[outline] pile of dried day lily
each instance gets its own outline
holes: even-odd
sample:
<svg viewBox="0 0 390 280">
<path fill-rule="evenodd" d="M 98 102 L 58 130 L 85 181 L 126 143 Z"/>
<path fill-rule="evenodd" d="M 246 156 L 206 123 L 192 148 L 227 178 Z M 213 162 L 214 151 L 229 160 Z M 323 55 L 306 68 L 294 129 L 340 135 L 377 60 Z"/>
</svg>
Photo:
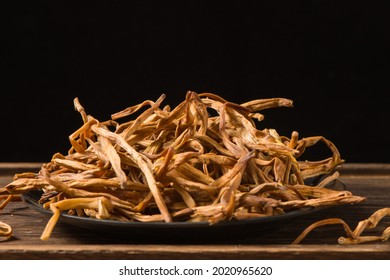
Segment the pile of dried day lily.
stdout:
<svg viewBox="0 0 390 280">
<path fill-rule="evenodd" d="M 343 163 L 338 150 L 332 142 L 321 136 L 310 137 L 299 139 L 298 133 L 294 131 L 290 137 L 280 136 L 275 129 L 256 129 L 255 120 L 261 121 L 263 116 L 259 111 L 275 107 L 292 107 L 292 101 L 284 98 L 259 99 L 240 104 L 230 102 L 215 94 L 187 92 L 185 100 L 172 110 L 169 106 L 161 107 L 165 94 L 154 102 L 148 100 L 112 115 L 110 120 L 102 122 L 87 114 L 77 98 L 73 101 L 76 109 L 81 115 L 84 124 L 69 137 L 71 147 L 67 155 L 56 153 L 50 162 L 43 165 L 39 173 L 26 173 L 16 174 L 12 182 L 0 189 L 0 208 L 4 207 L 12 198 L 30 190 L 43 190 L 40 202 L 44 208 L 52 210 L 53 214 L 41 236 L 41 240 L 47 240 L 56 224 L 62 211 L 75 215 L 101 219 L 109 219 L 127 222 L 198 222 L 207 221 L 210 225 L 225 221 L 254 218 L 281 214 L 306 207 L 319 207 L 363 202 L 366 198 L 357 196 L 346 190 L 333 190 L 323 187 L 338 178 L 336 167 Z M 307 148 L 319 142 L 325 143 L 332 153 L 332 157 L 317 161 L 298 161 Z M 313 187 L 305 184 L 306 180 L 323 174 L 331 174 Z M 11 237 L 13 229 L 5 224 L 0 224 L 0 235 Z"/>
</svg>

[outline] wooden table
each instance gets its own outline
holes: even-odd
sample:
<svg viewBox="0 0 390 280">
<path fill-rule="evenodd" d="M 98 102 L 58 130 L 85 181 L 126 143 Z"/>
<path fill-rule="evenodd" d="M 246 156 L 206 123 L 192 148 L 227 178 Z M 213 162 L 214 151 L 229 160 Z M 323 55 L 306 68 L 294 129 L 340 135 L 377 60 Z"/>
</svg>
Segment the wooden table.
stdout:
<svg viewBox="0 0 390 280">
<path fill-rule="evenodd" d="M 49 240 L 41 241 L 40 236 L 49 218 L 30 208 L 22 201 L 13 202 L 0 212 L 0 220 L 9 224 L 13 227 L 13 237 L 8 240 L 1 239 L 0 244 L 0 259 L 132 259 L 286 259 L 390 259 L 390 241 L 356 245 L 337 245 L 337 238 L 345 235 L 343 228 L 339 225 L 321 227 L 312 232 L 300 245 L 289 245 L 309 224 L 321 219 L 337 217 L 343 219 L 354 229 L 358 221 L 366 219 L 375 211 L 384 207 L 390 207 L 390 164 L 345 164 L 339 169 L 341 175 L 340 179 L 350 191 L 357 195 L 367 197 L 367 201 L 361 204 L 332 207 L 302 217 L 292 222 L 281 226 L 271 231 L 251 234 L 239 239 L 190 241 L 183 242 L 177 241 L 160 241 L 157 232 L 154 240 L 115 238 L 91 231 L 73 227 L 62 223 L 57 224 Z M 13 174 L 25 171 L 37 171 L 40 167 L 40 163 L 0 163 L 0 183 L 2 187 L 12 180 Z M 390 226 L 390 217 L 385 217 L 375 230 L 370 230 L 371 234 L 379 235 L 386 227 Z"/>
</svg>

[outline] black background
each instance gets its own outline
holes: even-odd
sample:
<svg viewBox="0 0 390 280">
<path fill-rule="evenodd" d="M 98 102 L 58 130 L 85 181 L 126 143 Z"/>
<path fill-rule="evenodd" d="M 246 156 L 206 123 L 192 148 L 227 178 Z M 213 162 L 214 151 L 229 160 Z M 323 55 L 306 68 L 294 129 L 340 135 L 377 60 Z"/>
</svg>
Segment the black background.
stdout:
<svg viewBox="0 0 390 280">
<path fill-rule="evenodd" d="M 389 87 L 390 1 L 146 1 L 26 1 L 3 11 L 7 17 L 7 24 L 2 33 L 2 77 L 1 112 L 1 161 L 47 162 L 55 152 L 67 153 L 69 146 L 68 136 L 83 124 L 81 118 L 73 107 L 73 98 L 78 97 L 88 113 L 100 120 L 107 120 L 111 114 L 147 99 L 155 100 L 164 92 L 167 96 L 164 104 L 176 105 L 184 99 L 186 91 L 211 92 L 238 103 L 258 98 L 283 97 L 294 100 L 294 108 L 279 108 L 263 111 L 265 118 L 258 128 L 274 128 L 282 135 L 289 136 L 293 130 L 299 131 L 301 137 L 322 135 L 334 142 L 347 162 L 389 162 L 390 142 L 388 100 Z M 320 159 L 323 151 L 313 149 L 313 159 Z"/>
</svg>

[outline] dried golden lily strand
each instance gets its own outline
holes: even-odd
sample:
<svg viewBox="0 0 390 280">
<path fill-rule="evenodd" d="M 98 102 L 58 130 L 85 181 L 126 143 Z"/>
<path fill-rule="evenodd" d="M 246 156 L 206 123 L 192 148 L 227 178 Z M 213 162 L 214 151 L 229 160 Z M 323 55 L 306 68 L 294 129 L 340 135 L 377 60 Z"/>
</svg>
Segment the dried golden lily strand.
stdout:
<svg viewBox="0 0 390 280">
<path fill-rule="evenodd" d="M 179 194 L 182 198 L 183 200 L 186 204 L 188 208 L 192 209 L 196 207 L 197 205 L 196 201 L 193 198 L 189 192 L 185 188 L 181 186 L 176 184 L 172 184 L 172 186 Z"/>
<path fill-rule="evenodd" d="M 183 117 L 184 114 L 188 107 L 188 103 L 186 101 L 182 102 L 171 111 L 168 114 L 157 121 L 157 125 L 156 129 L 159 130 L 166 127 L 170 124 L 175 124 L 173 125 L 178 126 L 180 121 Z"/>
<path fill-rule="evenodd" d="M 68 184 L 69 188 L 83 189 L 87 190 L 92 189 L 102 189 L 100 190 L 106 189 L 119 190 L 117 189 L 132 190 L 145 191 L 149 190 L 148 186 L 139 182 L 136 182 L 128 180 L 124 189 L 119 179 L 115 177 L 116 178 L 107 178 L 109 179 L 101 178 L 84 178 L 78 179 L 78 178 L 70 180 Z M 54 176 L 55 179 L 58 179 L 58 176 Z"/>
<path fill-rule="evenodd" d="M 134 106 L 129 107 L 119 112 L 112 114 L 111 117 L 114 120 L 118 120 L 118 119 L 126 117 L 135 113 L 142 109 L 143 107 L 148 106 L 152 107 L 153 106 L 156 104 L 161 104 L 161 103 L 166 96 L 165 94 L 162 94 L 156 102 L 150 100 L 146 100 L 141 103 Z"/>
<path fill-rule="evenodd" d="M 232 153 L 227 149 L 220 144 L 222 143 L 219 143 L 207 135 L 202 135 L 196 134 L 195 133 L 194 138 L 198 139 L 209 146 L 213 147 L 216 151 L 217 152 L 221 154 L 219 155 L 223 155 L 229 157 L 233 157 L 233 153 Z"/>
<path fill-rule="evenodd" d="M 82 209 L 98 209 L 98 214 L 97 212 L 96 218 L 101 219 L 99 218 L 107 219 L 110 217 L 110 213 L 114 207 L 110 200 L 104 197 L 96 197 L 94 198 L 73 198 L 67 199 L 52 203 L 50 203 L 50 208 L 53 213 L 52 217 L 51 217 L 46 226 L 41 236 L 41 240 L 45 241 L 48 240 L 60 216 L 61 212 L 65 210 L 81 208 Z"/>
<path fill-rule="evenodd" d="M 56 179 L 51 176 L 46 167 L 44 164 L 40 172 L 45 179 L 57 192 L 61 193 L 65 193 L 68 197 L 73 198 L 94 198 L 98 197 L 103 196 L 110 200 L 115 206 L 131 210 L 135 206 L 131 202 L 122 200 L 114 195 L 108 193 L 100 192 L 92 192 L 82 189 L 72 188 L 65 183 Z"/>
<path fill-rule="evenodd" d="M 35 190 L 44 188 L 49 187 L 49 185 L 47 181 L 41 178 L 34 178 L 36 179 L 30 178 L 21 178 L 13 181 L 6 185 L 4 189 L 5 189 L 8 194 L 21 194 L 31 190 Z"/>
<path fill-rule="evenodd" d="M 97 166 L 93 164 L 88 164 L 81 162 L 73 160 L 67 159 L 63 159 L 55 158 L 51 161 L 59 166 L 66 167 L 67 169 L 71 169 L 77 171 L 75 172 L 82 171 L 93 170 L 97 168 Z"/>
<path fill-rule="evenodd" d="M 8 239 L 12 237 L 12 227 L 9 225 L 5 223 L 0 221 L 0 237 L 4 237 L 4 238 Z"/>
<path fill-rule="evenodd" d="M 142 171 L 145 176 L 146 180 L 155 200 L 158 207 L 166 222 L 171 222 L 172 219 L 158 187 L 156 182 L 152 171 L 149 166 L 151 165 L 147 163 L 147 159 L 145 158 L 126 142 L 121 136 L 114 133 L 101 128 L 95 125 L 91 128 L 97 134 L 105 137 L 109 139 L 118 145 L 126 151 L 134 160 Z"/>
<path fill-rule="evenodd" d="M 16 200 L 20 200 L 20 196 L 16 195 L 0 195 L 0 210 L 4 209 L 8 204 L 11 201 Z M 8 239 L 12 237 L 12 227 L 6 223 L 0 221 L 0 237 L 4 237 L 4 238 Z"/>
<path fill-rule="evenodd" d="M 127 181 L 127 177 L 121 166 L 121 161 L 120 157 L 112 144 L 108 139 L 104 137 L 98 136 L 98 142 L 99 142 L 103 152 L 104 152 L 114 171 L 121 184 L 121 188 L 124 189 L 126 185 Z"/>
<path fill-rule="evenodd" d="M 369 218 L 359 222 L 357 226 L 354 231 L 354 234 L 358 237 L 354 239 L 354 236 L 348 236 L 347 238 L 341 237 L 338 239 L 339 244 L 343 244 L 347 245 L 352 244 L 357 244 L 374 241 L 387 241 L 390 237 L 390 227 L 387 227 L 383 232 L 381 236 L 361 236 L 365 229 L 371 229 L 375 228 L 382 219 L 387 216 L 390 216 L 390 208 L 382 208 L 373 213 Z"/>
<path fill-rule="evenodd" d="M 237 144 L 233 142 L 228 133 L 226 130 L 227 123 L 226 123 L 228 119 L 226 116 L 229 104 L 227 103 L 223 104 L 219 110 L 220 110 L 220 117 L 219 132 L 221 135 L 222 142 L 229 151 L 237 158 L 241 157 L 241 156 L 243 152 L 242 148 L 237 145 Z"/>
<path fill-rule="evenodd" d="M 208 127 L 208 114 L 206 105 L 202 102 L 200 98 L 195 92 L 191 92 L 189 95 L 190 97 L 190 101 L 189 99 L 190 104 L 188 109 L 187 112 L 187 117 L 189 112 L 192 116 L 193 120 L 193 130 L 197 132 L 198 134 L 205 135 L 207 131 Z M 198 130 L 197 126 L 199 126 Z"/>
<path fill-rule="evenodd" d="M 173 171 L 168 172 L 165 178 L 168 182 L 175 183 L 190 190 L 200 190 L 208 192 L 206 193 L 214 194 L 218 192 L 216 189 L 208 184 L 191 180 L 184 176 L 183 173 L 178 172 L 175 170 L 171 170 Z"/>
<path fill-rule="evenodd" d="M 235 197 L 236 191 L 240 185 L 243 174 L 248 162 L 254 157 L 254 153 L 250 153 L 243 156 L 239 159 L 237 163 L 230 171 L 226 173 L 226 177 L 224 178 L 225 175 L 221 176 L 222 180 L 218 183 L 225 181 L 224 185 L 223 190 L 221 188 L 220 203 L 225 206 L 225 210 L 226 218 L 229 219 L 233 215 L 235 203 Z M 224 179 L 226 178 L 226 182 Z"/>
<path fill-rule="evenodd" d="M 325 160 L 318 162 L 309 162 L 311 161 L 300 162 L 301 174 L 304 179 L 330 173 L 338 166 L 345 162 L 342 160 L 338 150 L 334 143 L 322 136 L 314 136 L 312 137 L 308 137 L 298 141 L 298 144 L 300 141 L 304 142 L 306 147 L 313 146 L 320 142 L 322 142 L 326 144 L 328 148 L 332 151 L 333 155 L 329 158 Z"/>
<path fill-rule="evenodd" d="M 13 198 L 15 196 L 11 195 L 0 195 L 0 210 L 4 209 Z"/>
<path fill-rule="evenodd" d="M 339 205 L 350 204 L 355 204 L 364 202 L 367 199 L 364 197 L 355 196 L 348 192 L 341 191 L 339 194 L 326 196 L 319 198 L 314 198 L 303 200 L 298 200 L 282 201 L 277 205 L 284 209 L 289 209 L 309 207 L 315 207 L 313 208 L 322 207 Z"/>
<path fill-rule="evenodd" d="M 354 237 L 352 238 L 356 238 L 356 237 L 353 232 L 348 225 L 342 219 L 336 218 L 328 218 L 330 219 L 326 219 L 318 221 L 312 224 L 305 229 L 292 243 L 292 245 L 296 245 L 300 243 L 308 234 L 316 228 L 323 226 L 330 225 L 341 224 L 344 228 L 348 235 Z"/>
<path fill-rule="evenodd" d="M 373 213 L 369 218 L 360 222 L 359 223 L 354 232 L 356 235 L 360 236 L 361 233 L 366 229 L 372 229 L 376 227 L 377 225 L 384 217 L 389 216 L 390 216 L 390 208 L 382 208 Z"/>
<path fill-rule="evenodd" d="M 81 143 L 81 145 L 76 139 L 82 134 L 86 132 L 90 129 L 92 125 L 96 124 L 96 120 L 95 119 L 91 119 L 87 121 L 89 122 L 84 123 L 82 127 L 81 127 L 69 136 L 69 140 L 72 146 L 72 147 L 69 151 L 69 153 L 72 153 L 73 149 L 77 152 L 82 153 L 86 150 L 86 145 L 85 143 Z"/>
<path fill-rule="evenodd" d="M 370 242 L 379 241 L 387 241 L 390 237 L 390 227 L 386 228 L 381 235 L 377 236 L 361 236 L 365 229 L 371 229 L 375 228 L 382 219 L 387 216 L 390 216 L 390 208 L 383 208 L 376 211 L 367 219 L 360 221 L 357 226 L 353 231 L 345 221 L 341 219 L 337 218 L 333 218 L 321 220 L 314 223 L 307 227 L 292 243 L 294 245 L 298 244 L 303 241 L 310 232 L 317 228 L 321 226 L 325 226 L 329 225 L 340 224 L 344 227 L 347 237 L 339 237 L 338 242 L 341 245 L 352 245 Z"/>
<path fill-rule="evenodd" d="M 249 153 L 241 156 L 240 158 L 232 168 L 222 176 L 220 177 L 211 184 L 211 186 L 218 189 L 222 189 L 224 187 L 229 186 L 236 176 L 242 176 L 243 171 L 247 165 L 248 161 L 254 157 L 254 153 Z"/>
<path fill-rule="evenodd" d="M 83 106 L 81 104 L 78 97 L 77 97 L 75 98 L 74 99 L 74 106 L 75 110 L 79 112 L 82 117 L 83 122 L 86 123 L 88 122 L 88 115 L 87 115 L 85 110 Z"/>
<path fill-rule="evenodd" d="M 164 94 L 160 96 L 160 98 L 154 103 L 155 102 L 151 102 L 151 107 L 144 111 L 132 124 L 132 125 L 125 129 L 122 133 L 124 139 L 127 140 L 138 128 L 142 123 L 143 122 L 157 109 L 165 98 L 165 94 Z"/>
<path fill-rule="evenodd" d="M 293 107 L 293 102 L 291 99 L 281 98 L 270 98 L 266 99 L 258 99 L 243 103 L 240 105 L 246 108 L 252 112 L 259 111 L 272 108 L 281 107 Z"/>
<path fill-rule="evenodd" d="M 339 176 L 340 175 L 338 171 L 335 171 L 335 172 L 324 179 L 319 183 L 317 184 L 317 188 L 324 188 L 331 183 L 336 180 Z"/>
</svg>

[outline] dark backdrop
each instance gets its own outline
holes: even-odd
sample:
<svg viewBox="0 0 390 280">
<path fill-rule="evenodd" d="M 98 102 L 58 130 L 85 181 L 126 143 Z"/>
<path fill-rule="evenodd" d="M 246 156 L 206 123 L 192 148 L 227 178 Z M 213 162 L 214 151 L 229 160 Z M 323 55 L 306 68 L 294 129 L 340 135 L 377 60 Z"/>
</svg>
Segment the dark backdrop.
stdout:
<svg viewBox="0 0 390 280">
<path fill-rule="evenodd" d="M 81 118 L 73 108 L 73 98 L 78 97 L 88 113 L 101 120 L 106 120 L 113 113 L 147 99 L 156 100 L 163 92 L 168 96 L 164 104 L 176 105 L 183 100 L 187 90 L 216 93 L 227 99 L 238 103 L 257 98 L 284 97 L 294 100 L 294 108 L 280 108 L 264 111 L 265 119 L 258 128 L 270 127 L 287 136 L 295 129 L 301 137 L 322 135 L 334 142 L 347 162 L 388 162 L 390 154 L 389 113 L 388 109 L 389 77 L 389 1 L 146 1 L 27 1 L 2 12 L 7 13 L 7 24 L 2 33 L 2 67 L 6 74 L 2 74 L 1 115 L 2 125 L 0 162 L 25 161 L 37 162 L 48 161 L 55 152 L 67 153 L 69 146 L 68 136 L 82 124 Z M 313 158 L 322 156 L 322 151 L 314 151 Z"/>
</svg>

